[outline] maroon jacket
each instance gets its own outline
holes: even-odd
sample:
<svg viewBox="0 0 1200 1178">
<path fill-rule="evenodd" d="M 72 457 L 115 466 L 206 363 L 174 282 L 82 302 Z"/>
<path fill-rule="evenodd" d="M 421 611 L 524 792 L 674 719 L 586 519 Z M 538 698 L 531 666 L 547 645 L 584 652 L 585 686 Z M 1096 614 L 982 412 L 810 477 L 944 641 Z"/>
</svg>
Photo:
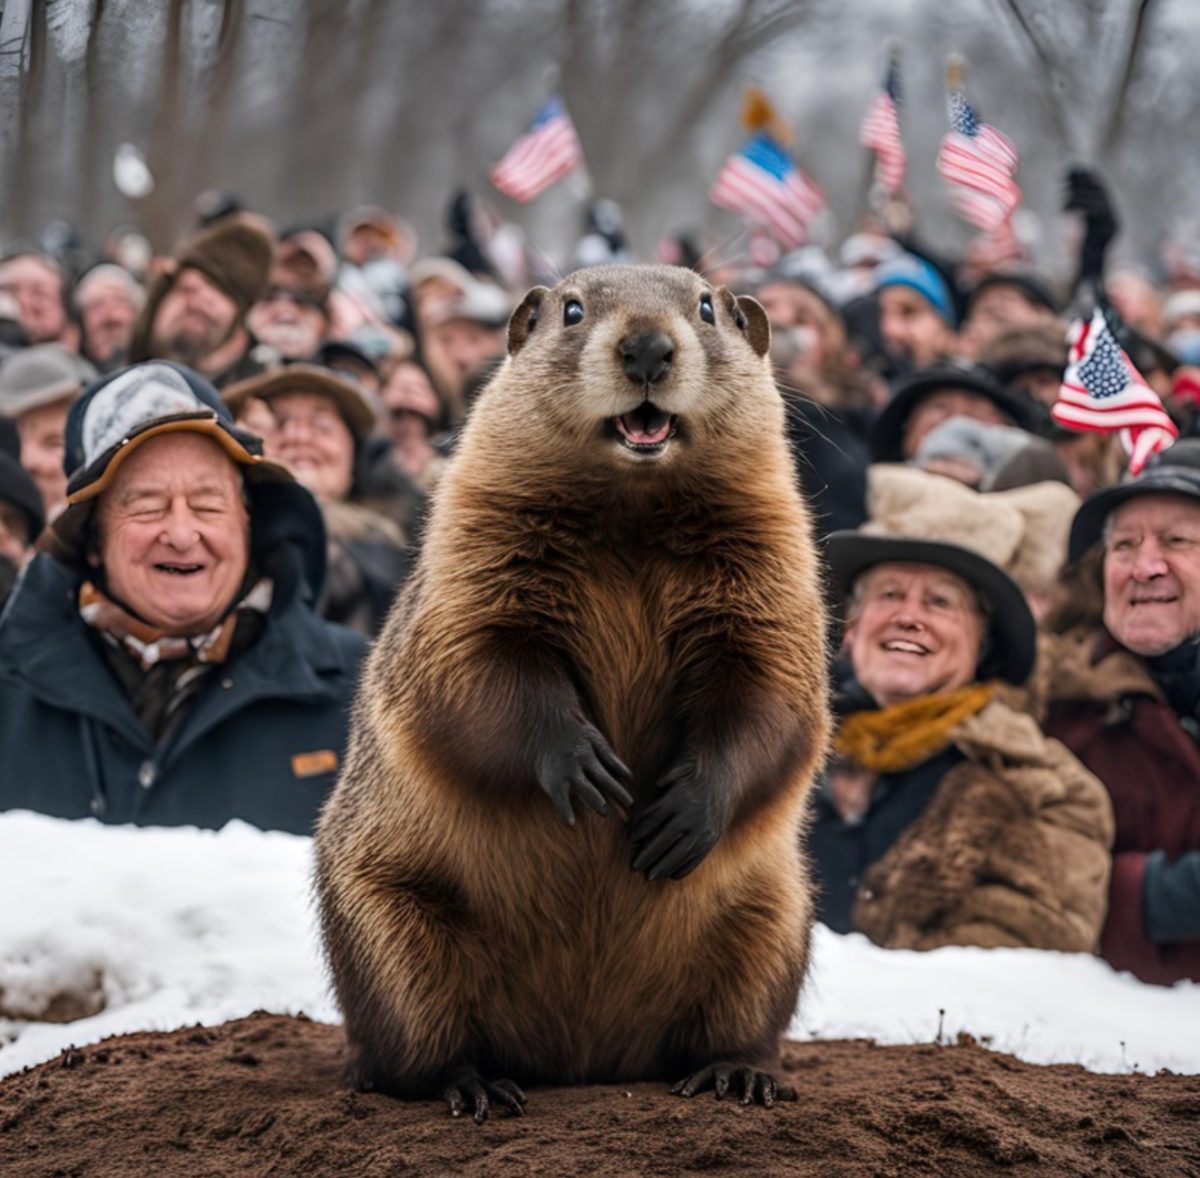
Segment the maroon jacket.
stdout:
<svg viewBox="0 0 1200 1178">
<path fill-rule="evenodd" d="M 1101 938 L 1101 953 L 1116 969 L 1129 970 L 1144 981 L 1167 984 L 1183 979 L 1200 980 L 1200 939 L 1159 946 L 1146 937 L 1142 914 L 1143 874 L 1148 853 L 1161 849 L 1171 861 L 1186 851 L 1200 849 L 1200 751 L 1164 698 L 1141 660 L 1115 643 L 1109 635 L 1075 631 L 1050 640 L 1046 650 L 1049 710 L 1044 731 L 1062 742 L 1108 787 L 1114 806 L 1116 829 L 1108 914 Z"/>
</svg>

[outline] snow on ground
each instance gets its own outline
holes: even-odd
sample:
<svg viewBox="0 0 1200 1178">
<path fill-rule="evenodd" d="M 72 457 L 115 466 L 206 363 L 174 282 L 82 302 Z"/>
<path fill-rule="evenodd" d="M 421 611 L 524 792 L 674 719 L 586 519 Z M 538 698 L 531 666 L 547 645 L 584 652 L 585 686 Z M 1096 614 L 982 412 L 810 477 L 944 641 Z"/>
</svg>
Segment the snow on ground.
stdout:
<svg viewBox="0 0 1200 1178">
<path fill-rule="evenodd" d="M 0 814 L 0 1076 L 53 1057 L 68 1045 L 84 1045 L 120 1032 L 218 1023 L 262 1008 L 336 1022 L 337 1013 L 326 985 L 313 918 L 310 840 L 233 824 L 217 834 L 189 829 L 151 830 L 65 822 L 25 813 Z M 859 936 L 842 937 L 817 928 L 810 979 L 789 1033 L 796 1038 L 873 1038 L 882 1043 L 926 1042 L 962 1031 L 1031 1062 L 1074 1062 L 1098 1071 L 1200 1072 L 1200 985 L 1182 983 L 1171 989 L 1145 986 L 1092 958 L 1034 951 L 950 949 L 919 953 L 880 950 Z M 68 1005 L 93 1010 L 104 1009 L 66 1024 L 39 1021 L 39 1015 Z"/>
</svg>

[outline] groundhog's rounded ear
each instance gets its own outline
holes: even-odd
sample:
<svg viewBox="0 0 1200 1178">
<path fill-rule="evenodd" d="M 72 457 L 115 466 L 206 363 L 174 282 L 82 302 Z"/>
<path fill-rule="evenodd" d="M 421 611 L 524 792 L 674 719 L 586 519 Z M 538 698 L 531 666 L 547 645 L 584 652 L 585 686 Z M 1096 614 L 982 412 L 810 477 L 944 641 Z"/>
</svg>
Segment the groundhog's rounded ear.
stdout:
<svg viewBox="0 0 1200 1178">
<path fill-rule="evenodd" d="M 762 305 L 754 297 L 742 295 L 736 298 L 735 320 L 756 353 L 760 356 L 765 356 L 770 348 L 771 332 L 769 321 Z"/>
<path fill-rule="evenodd" d="M 537 286 L 530 290 L 510 317 L 507 332 L 507 350 L 510 355 L 516 354 L 525 343 L 530 333 L 535 329 L 543 302 L 550 291 L 545 286 Z"/>
</svg>

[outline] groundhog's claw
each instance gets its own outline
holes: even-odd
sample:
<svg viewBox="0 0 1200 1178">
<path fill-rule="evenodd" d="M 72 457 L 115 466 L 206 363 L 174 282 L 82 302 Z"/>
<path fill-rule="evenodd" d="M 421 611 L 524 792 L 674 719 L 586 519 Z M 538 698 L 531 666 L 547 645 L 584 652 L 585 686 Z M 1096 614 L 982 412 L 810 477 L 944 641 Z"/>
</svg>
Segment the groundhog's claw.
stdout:
<svg viewBox="0 0 1200 1178">
<path fill-rule="evenodd" d="M 575 825 L 575 816 L 571 802 L 571 793 L 599 814 L 608 815 L 610 802 L 627 809 L 634 803 L 632 796 L 625 787 L 632 777 L 631 772 L 615 754 L 601 733 L 591 725 L 584 724 L 564 734 L 545 748 L 537 767 L 538 781 L 568 825 Z"/>
<path fill-rule="evenodd" d="M 724 808 L 727 792 L 719 781 L 704 781 L 694 764 L 684 763 L 669 771 L 658 783 L 659 794 L 635 821 L 630 833 L 634 854 L 631 865 L 635 871 L 644 872 L 649 881 L 667 878 L 680 879 L 694 869 L 712 849 L 720 837 L 724 824 Z"/>
<path fill-rule="evenodd" d="M 492 1101 L 509 1110 L 512 1115 L 524 1115 L 525 1093 L 512 1081 L 505 1079 L 494 1082 L 485 1081 L 473 1068 L 465 1068 L 455 1075 L 443 1093 L 452 1117 L 460 1117 L 466 1111 L 468 1100 L 473 1107 L 473 1119 L 479 1125 L 487 1118 Z"/>
<path fill-rule="evenodd" d="M 752 1066 L 727 1063 L 712 1064 L 675 1084 L 670 1090 L 671 1094 L 691 1097 L 707 1087 L 712 1086 L 717 1100 L 723 1099 L 732 1087 L 739 1096 L 741 1104 L 748 1105 L 757 1102 L 769 1108 L 777 1101 L 794 1101 L 798 1098 L 795 1088 L 778 1084 L 769 1073 L 759 1071 Z"/>
</svg>

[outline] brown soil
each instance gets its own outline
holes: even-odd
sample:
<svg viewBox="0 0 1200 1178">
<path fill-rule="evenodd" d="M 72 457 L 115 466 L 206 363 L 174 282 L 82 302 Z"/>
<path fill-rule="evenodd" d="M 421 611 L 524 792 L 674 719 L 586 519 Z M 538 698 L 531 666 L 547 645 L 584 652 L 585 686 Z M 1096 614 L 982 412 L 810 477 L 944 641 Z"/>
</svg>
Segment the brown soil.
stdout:
<svg viewBox="0 0 1200 1178">
<path fill-rule="evenodd" d="M 469 1119 L 453 1120 L 439 1102 L 405 1103 L 349 1091 L 341 1082 L 343 1043 L 338 1027 L 261 1013 L 219 1027 L 123 1036 L 60 1057 L 0 1083 L 0 1175 L 16 1176 L 401 1175 L 676 1175 L 730 1172 L 747 1175 L 976 1175 L 1002 1170 L 1008 1174 L 1200 1176 L 1200 1076 L 1094 1075 L 1077 1066 L 1036 1067 L 972 1044 L 881 1047 L 858 1041 L 785 1045 L 784 1070 L 801 1095 L 798 1103 L 748 1109 L 704 1095 L 685 1101 L 656 1084 L 531 1090 L 525 1118 L 498 1115 L 479 1128 Z"/>
</svg>

